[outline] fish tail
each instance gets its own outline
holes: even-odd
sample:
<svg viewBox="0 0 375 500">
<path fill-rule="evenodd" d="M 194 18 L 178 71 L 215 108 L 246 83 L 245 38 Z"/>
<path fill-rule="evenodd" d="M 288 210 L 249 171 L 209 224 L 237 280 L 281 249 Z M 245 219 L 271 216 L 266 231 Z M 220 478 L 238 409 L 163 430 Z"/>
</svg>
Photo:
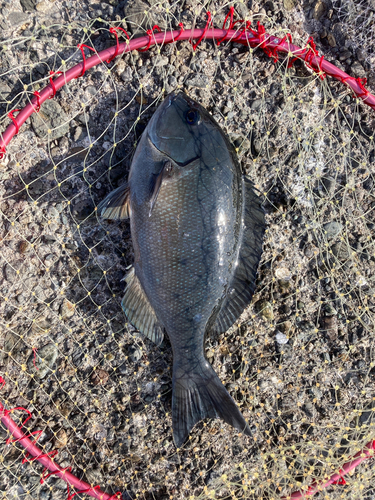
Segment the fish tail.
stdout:
<svg viewBox="0 0 375 500">
<path fill-rule="evenodd" d="M 184 443 L 194 425 L 204 418 L 215 418 L 219 417 L 229 424 L 245 434 L 250 436 L 251 432 L 249 427 L 235 402 L 229 394 L 208 361 L 204 359 L 199 363 L 197 363 L 194 370 L 190 368 L 185 368 L 187 363 L 182 364 L 174 363 L 173 378 L 172 413 L 173 431 L 173 435 L 176 446 L 179 447 Z"/>
</svg>

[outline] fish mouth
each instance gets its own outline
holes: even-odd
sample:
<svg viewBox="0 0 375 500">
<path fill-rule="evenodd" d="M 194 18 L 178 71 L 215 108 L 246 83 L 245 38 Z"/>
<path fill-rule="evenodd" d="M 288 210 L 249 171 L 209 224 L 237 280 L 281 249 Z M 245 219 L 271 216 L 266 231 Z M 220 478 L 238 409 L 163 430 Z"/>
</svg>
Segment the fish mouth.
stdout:
<svg viewBox="0 0 375 500">
<path fill-rule="evenodd" d="M 176 161 L 175 159 L 166 152 L 160 149 L 155 145 L 151 139 L 150 135 L 149 137 L 150 141 L 153 145 L 160 153 L 164 155 L 175 164 L 181 167 L 184 167 L 196 160 L 199 159 L 199 156 L 196 156 L 183 162 Z M 172 139 L 175 139 L 173 136 Z"/>
</svg>

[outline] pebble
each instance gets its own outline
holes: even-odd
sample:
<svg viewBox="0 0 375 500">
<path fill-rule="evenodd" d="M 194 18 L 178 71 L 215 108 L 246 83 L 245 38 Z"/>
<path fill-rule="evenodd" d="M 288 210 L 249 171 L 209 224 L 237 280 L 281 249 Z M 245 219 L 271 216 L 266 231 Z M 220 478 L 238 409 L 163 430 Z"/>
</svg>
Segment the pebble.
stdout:
<svg viewBox="0 0 375 500">
<path fill-rule="evenodd" d="M 263 101 L 263 99 L 257 99 L 252 102 L 250 107 L 251 107 L 252 110 L 257 111 L 261 108 Z"/>
<path fill-rule="evenodd" d="M 68 436 L 65 430 L 64 429 L 60 429 L 55 435 L 55 447 L 59 449 L 64 447 L 67 445 L 68 441 Z"/>
<path fill-rule="evenodd" d="M 58 357 L 58 350 L 55 344 L 50 343 L 37 350 L 30 355 L 28 362 L 28 366 L 30 371 L 36 376 L 42 380 L 52 369 Z"/>
<path fill-rule="evenodd" d="M 48 332 L 51 328 L 51 322 L 47 317 L 43 316 L 35 320 L 32 324 L 32 331 L 35 333 L 39 334 L 48 333 Z"/>
<path fill-rule="evenodd" d="M 273 309 L 271 304 L 267 301 L 263 300 L 258 300 L 254 305 L 254 307 L 257 313 L 262 316 L 266 319 L 270 321 L 274 319 Z"/>
<path fill-rule="evenodd" d="M 189 76 L 185 83 L 187 87 L 206 88 L 209 83 L 209 80 L 207 76 L 203 74 L 194 74 L 190 76 Z"/>
<path fill-rule="evenodd" d="M 332 341 L 336 340 L 338 335 L 338 331 L 337 320 L 336 316 L 329 316 L 321 318 L 321 321 L 322 329 L 329 340 Z"/>
<path fill-rule="evenodd" d="M 8 16 L 8 21 L 13 28 L 20 26 L 26 23 L 30 20 L 29 14 L 25 12 L 12 11 Z"/>
<path fill-rule="evenodd" d="M 4 267 L 3 270 L 4 276 L 7 281 L 11 283 L 12 283 L 16 280 L 17 276 L 17 271 L 20 267 L 20 263 L 14 263 L 11 265 L 7 263 Z"/>
<path fill-rule="evenodd" d="M 35 8 L 38 2 L 38 0 L 20 0 L 20 3 L 24 11 L 30 11 L 35 10 Z"/>
<path fill-rule="evenodd" d="M 327 8 L 326 4 L 322 1 L 318 1 L 315 6 L 314 9 L 313 16 L 315 20 L 319 20 L 325 13 L 327 9 Z"/>
<path fill-rule="evenodd" d="M 350 256 L 351 251 L 346 242 L 340 242 L 333 245 L 332 245 L 331 249 L 333 254 L 341 261 L 346 261 Z"/>
<path fill-rule="evenodd" d="M 277 343 L 281 345 L 287 343 L 289 339 L 288 338 L 285 334 L 279 331 L 277 331 L 275 338 Z"/>
<path fill-rule="evenodd" d="M 64 300 L 60 307 L 60 314 L 62 318 L 63 319 L 67 319 L 71 318 L 74 314 L 75 310 L 75 306 L 69 300 L 65 299 Z"/>
<path fill-rule="evenodd" d="M 360 62 L 355 60 L 351 66 L 351 73 L 356 77 L 362 78 L 366 78 L 367 74 L 364 68 Z"/>
<path fill-rule="evenodd" d="M 41 107 L 39 113 L 33 113 L 31 116 L 31 122 L 37 137 L 44 138 L 48 133 L 49 140 L 57 139 L 66 135 L 69 131 L 69 121 L 68 117 L 56 100 L 47 100 Z M 48 132 L 49 129 L 52 131 L 49 135 Z"/>
<path fill-rule="evenodd" d="M 335 221 L 333 221 L 323 225 L 323 229 L 325 237 L 329 240 L 333 239 L 334 238 L 340 234 L 344 226 L 340 223 Z"/>
<path fill-rule="evenodd" d="M 49 2 L 45 0 L 40 1 L 42 2 L 37 3 L 35 8 L 36 8 L 37 11 L 43 13 L 47 13 L 51 14 L 51 12 L 52 4 Z"/>
<path fill-rule="evenodd" d="M 288 281 L 291 279 L 291 274 L 290 270 L 285 267 L 280 267 L 275 270 L 275 275 L 279 280 Z"/>
<path fill-rule="evenodd" d="M 159 56 L 154 63 L 155 67 L 160 67 L 168 65 L 169 61 L 168 57 L 162 56 L 164 57 L 161 57 Z"/>
<path fill-rule="evenodd" d="M 133 346 L 130 346 L 129 349 L 129 354 L 128 354 L 131 361 L 132 361 L 135 363 L 139 361 L 142 357 L 143 354 L 141 349 L 137 348 Z"/>
<path fill-rule="evenodd" d="M 332 48 L 335 47 L 336 47 L 336 41 L 335 37 L 332 33 L 328 33 L 327 39 L 329 44 Z"/>
<path fill-rule="evenodd" d="M 93 373 L 91 377 L 91 382 L 92 380 L 93 385 L 97 386 L 98 385 L 103 385 L 107 382 L 109 378 L 109 373 L 102 369 L 96 369 Z"/>
<path fill-rule="evenodd" d="M 336 180 L 332 177 L 328 175 L 326 176 L 321 178 L 319 183 L 318 186 L 318 190 L 320 197 L 324 198 L 331 194 L 335 190 Z"/>
<path fill-rule="evenodd" d="M 10 87 L 7 83 L 3 82 L 0 82 L 0 100 L 7 100 L 11 92 L 11 88 Z"/>
<path fill-rule="evenodd" d="M 121 79 L 125 82 L 131 81 L 133 77 L 133 71 L 131 67 L 129 66 L 127 66 L 121 74 Z"/>
<path fill-rule="evenodd" d="M 295 6 L 296 0 L 283 0 L 283 4 L 284 6 L 287 11 L 291 11 Z"/>
</svg>

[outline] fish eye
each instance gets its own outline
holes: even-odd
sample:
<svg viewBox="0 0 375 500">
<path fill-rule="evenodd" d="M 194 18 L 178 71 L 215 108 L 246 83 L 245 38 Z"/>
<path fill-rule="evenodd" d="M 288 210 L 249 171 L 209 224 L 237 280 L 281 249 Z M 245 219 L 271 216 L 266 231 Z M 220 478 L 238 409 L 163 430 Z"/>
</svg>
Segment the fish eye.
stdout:
<svg viewBox="0 0 375 500">
<path fill-rule="evenodd" d="M 193 109 L 191 109 L 187 111 L 185 116 L 186 120 L 186 121 L 189 125 L 193 125 L 197 123 L 200 117 L 199 112 Z"/>
</svg>

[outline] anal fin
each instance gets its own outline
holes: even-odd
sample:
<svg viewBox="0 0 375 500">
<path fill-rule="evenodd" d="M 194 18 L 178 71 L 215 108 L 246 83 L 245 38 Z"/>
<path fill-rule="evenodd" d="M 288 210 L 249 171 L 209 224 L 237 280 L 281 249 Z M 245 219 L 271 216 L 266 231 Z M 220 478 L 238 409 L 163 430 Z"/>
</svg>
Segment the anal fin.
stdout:
<svg viewBox="0 0 375 500">
<path fill-rule="evenodd" d="M 263 236 L 265 229 L 265 218 L 263 209 L 261 205 L 261 201 L 254 189 L 252 182 L 244 176 L 242 179 L 243 187 L 243 200 L 242 223 L 239 239 L 240 246 L 237 261 L 238 262 L 232 279 L 228 286 L 228 290 L 215 323 L 214 328 L 220 333 L 224 332 L 233 324 L 243 311 L 250 303 L 255 287 L 256 274 L 262 251 Z"/>
<path fill-rule="evenodd" d="M 156 344 L 159 345 L 162 341 L 164 337 L 163 329 L 157 318 L 153 309 L 146 296 L 139 280 L 135 274 L 133 267 L 126 278 L 128 284 L 121 304 L 124 311 L 129 320 L 139 331 L 145 335 Z"/>
<path fill-rule="evenodd" d="M 98 205 L 97 209 L 99 214 L 102 218 L 111 219 L 125 219 L 129 218 L 130 214 L 130 192 L 128 183 L 125 183 L 107 195 L 107 197 Z"/>
</svg>

